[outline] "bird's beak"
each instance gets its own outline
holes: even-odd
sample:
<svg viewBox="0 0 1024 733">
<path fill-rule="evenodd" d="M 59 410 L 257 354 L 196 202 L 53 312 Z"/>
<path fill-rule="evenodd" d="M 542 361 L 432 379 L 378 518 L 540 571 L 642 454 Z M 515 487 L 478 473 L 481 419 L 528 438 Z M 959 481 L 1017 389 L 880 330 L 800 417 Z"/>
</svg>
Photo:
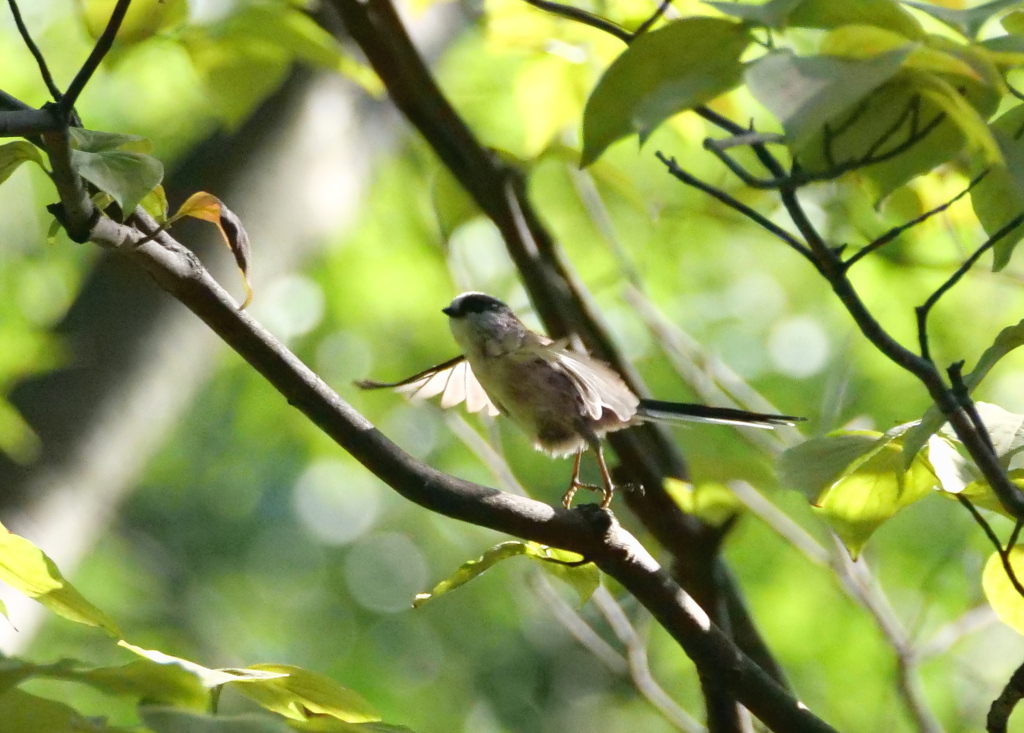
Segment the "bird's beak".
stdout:
<svg viewBox="0 0 1024 733">
<path fill-rule="evenodd" d="M 454 310 L 450 307 L 452 306 L 449 306 L 442 309 L 442 312 L 446 315 L 450 317 L 454 316 Z"/>
</svg>

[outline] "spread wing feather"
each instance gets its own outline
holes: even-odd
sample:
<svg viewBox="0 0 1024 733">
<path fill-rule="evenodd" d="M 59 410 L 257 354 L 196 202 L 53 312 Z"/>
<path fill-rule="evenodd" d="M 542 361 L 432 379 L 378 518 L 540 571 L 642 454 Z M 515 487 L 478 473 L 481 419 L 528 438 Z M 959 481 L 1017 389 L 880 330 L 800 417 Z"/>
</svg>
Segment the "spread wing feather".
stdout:
<svg viewBox="0 0 1024 733">
<path fill-rule="evenodd" d="M 573 352 L 554 344 L 551 350 L 554 362 L 573 382 L 578 388 L 583 399 L 585 414 L 595 420 L 600 418 L 605 409 L 611 410 L 621 421 L 628 421 L 635 415 L 639 400 L 625 384 L 619 375 L 606 364 L 587 355 Z"/>
<path fill-rule="evenodd" d="M 387 383 L 365 380 L 356 383 L 361 389 L 374 389 L 389 388 L 406 395 L 413 400 L 423 400 L 441 395 L 441 406 L 446 409 L 462 402 L 466 402 L 466 408 L 471 414 L 486 409 L 488 414 L 494 416 L 499 415 L 499 410 L 489 398 L 474 374 L 468 362 L 461 355 L 397 382 Z"/>
</svg>

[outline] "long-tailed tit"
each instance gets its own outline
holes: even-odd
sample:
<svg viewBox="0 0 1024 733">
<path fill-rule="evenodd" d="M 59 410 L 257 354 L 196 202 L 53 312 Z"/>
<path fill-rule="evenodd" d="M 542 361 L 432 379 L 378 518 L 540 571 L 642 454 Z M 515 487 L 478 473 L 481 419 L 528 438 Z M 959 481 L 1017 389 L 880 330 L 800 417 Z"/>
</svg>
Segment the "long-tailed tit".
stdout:
<svg viewBox="0 0 1024 733">
<path fill-rule="evenodd" d="M 469 412 L 487 410 L 490 415 L 506 414 L 533 440 L 535 448 L 557 457 L 575 455 L 572 479 L 561 503 L 568 508 L 579 487 L 602 492 L 601 508 L 608 508 L 615 489 L 604 458 L 601 441 L 603 435 L 647 421 L 693 421 L 763 428 L 794 424 L 803 418 L 692 404 L 640 399 L 608 364 L 569 349 L 566 341 L 556 341 L 529 330 L 502 301 L 480 292 L 466 292 L 456 297 L 443 311 L 448 317 L 452 334 L 462 350 L 462 355 L 395 383 L 363 381 L 357 384 L 364 389 L 393 388 L 419 400 L 442 394 L 441 407 L 448 408 L 464 401 Z M 603 486 L 584 485 L 579 478 L 581 456 L 588 446 L 594 449 L 602 477 Z"/>
</svg>

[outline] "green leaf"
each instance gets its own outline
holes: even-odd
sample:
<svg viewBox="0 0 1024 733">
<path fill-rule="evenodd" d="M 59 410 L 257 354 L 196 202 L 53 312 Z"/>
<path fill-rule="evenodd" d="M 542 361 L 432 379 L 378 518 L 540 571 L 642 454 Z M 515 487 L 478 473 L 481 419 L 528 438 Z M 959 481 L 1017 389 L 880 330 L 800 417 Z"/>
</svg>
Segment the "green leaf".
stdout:
<svg viewBox="0 0 1024 733">
<path fill-rule="evenodd" d="M 36 162 L 41 168 L 46 169 L 41 154 L 36 146 L 25 140 L 18 140 L 0 145 L 0 184 L 6 181 L 23 162 L 30 161 Z"/>
<path fill-rule="evenodd" d="M 979 155 L 986 166 L 1004 165 L 1004 157 L 1001 147 L 985 119 L 964 95 L 948 81 L 934 74 L 917 72 L 912 70 L 907 72 L 922 98 L 932 102 L 946 113 L 947 117 L 956 125 L 963 134 L 969 147 Z"/>
<path fill-rule="evenodd" d="M 579 597 L 580 606 L 586 603 L 600 585 L 601 577 L 599 569 L 592 563 L 582 563 L 583 557 L 575 553 L 531 542 L 527 544 L 527 556 L 541 562 L 545 571 L 565 582 L 576 591 Z"/>
<path fill-rule="evenodd" d="M 794 152 L 799 152 L 820 134 L 825 124 L 848 112 L 897 73 L 912 49 L 909 43 L 905 48 L 891 51 L 867 60 L 851 60 L 822 56 L 799 57 L 787 51 L 770 54 L 751 64 L 746 73 L 746 81 L 752 93 L 782 123 Z"/>
<path fill-rule="evenodd" d="M 108 726 L 101 720 L 87 718 L 66 704 L 27 693 L 18 689 L 11 689 L 0 696 L 0 729 L 5 733 L 138 733 L 137 729 Z"/>
<path fill-rule="evenodd" d="M 1018 632 L 1024 635 L 1024 599 L 1013 585 L 1008 576 L 998 553 L 993 553 L 986 562 L 982 575 L 982 587 L 988 601 L 1000 620 Z M 1024 547 L 1019 545 L 1012 548 L 1009 553 L 1009 563 L 1017 580 L 1024 586 Z"/>
<path fill-rule="evenodd" d="M 292 729 L 282 719 L 264 714 L 222 715 L 213 716 L 166 707 L 154 706 L 143 706 L 140 710 L 140 716 L 147 727 L 155 733 L 291 733 Z"/>
<path fill-rule="evenodd" d="M 109 667 L 88 667 L 75 660 L 62 660 L 54 664 L 40 665 L 14 658 L 0 659 L 0 693 L 11 687 L 31 678 L 53 679 L 84 684 L 110 695 L 133 697 L 142 702 L 161 704 L 171 704 L 202 709 L 208 705 L 209 693 L 194 675 L 178 667 L 157 664 L 148 660 L 138 660 L 125 665 Z"/>
<path fill-rule="evenodd" d="M 856 2 L 837 2 L 833 0 L 804 0 L 788 16 L 788 25 L 796 27 L 827 29 L 856 25 L 864 26 L 869 25 L 890 30 L 908 39 L 921 40 L 926 34 L 917 20 L 894 0 L 856 0 Z"/>
<path fill-rule="evenodd" d="M 985 23 L 996 14 L 1018 4 L 1020 0 L 997 0 L 969 9 L 959 10 L 943 7 L 932 3 L 918 2 L 911 0 L 904 0 L 904 4 L 919 10 L 933 17 L 959 31 L 969 38 L 974 39 Z"/>
<path fill-rule="evenodd" d="M 158 224 L 164 224 L 167 220 L 168 204 L 165 191 L 162 185 L 158 185 L 143 198 L 140 202 L 140 206 L 157 221 Z"/>
<path fill-rule="evenodd" d="M 319 716 L 327 716 L 351 723 L 375 722 L 381 720 L 379 715 L 361 695 L 340 685 L 330 678 L 295 666 L 278 664 L 255 664 L 246 669 L 253 671 L 273 674 L 273 678 L 254 680 L 234 688 L 240 693 L 250 698 L 265 708 L 295 720 L 303 720 Z"/>
<path fill-rule="evenodd" d="M 805 0 L 772 0 L 759 4 L 705 0 L 705 4 L 713 7 L 723 13 L 740 19 L 747 22 L 772 28 L 782 28 L 786 22 L 794 8 L 802 4 Z"/>
<path fill-rule="evenodd" d="M 665 481 L 666 491 L 683 511 L 700 519 L 711 526 L 720 527 L 732 518 L 743 509 L 743 504 L 728 487 L 717 483 L 705 483 L 694 485 L 686 481 L 670 478 Z"/>
<path fill-rule="evenodd" d="M 813 502 L 829 487 L 839 480 L 852 464 L 875 448 L 883 434 L 871 431 L 839 432 L 807 440 L 792 448 L 786 450 L 779 456 L 776 467 L 777 476 L 781 484 L 802 494 Z"/>
<path fill-rule="evenodd" d="M 129 6 L 116 37 L 118 44 L 136 44 L 149 38 L 164 30 L 175 26 L 185 21 L 188 14 L 188 0 L 137 0 Z M 90 36 L 95 39 L 99 37 L 107 25 L 117 0 L 83 0 L 76 4 L 79 9 L 82 22 Z"/>
<path fill-rule="evenodd" d="M 101 628 L 113 637 L 120 637 L 120 632 L 113 620 L 86 600 L 62 575 L 50 558 L 29 541 L 10 532 L 0 523 L 0 579 L 16 590 L 38 601 L 55 613 L 76 622 Z"/>
<path fill-rule="evenodd" d="M 130 215 L 142 199 L 161 183 L 163 176 L 163 166 L 157 159 L 145 154 L 115 149 L 95 153 L 78 150 L 72 150 L 71 160 L 74 169 L 84 178 L 112 196 L 126 216 Z"/>
<path fill-rule="evenodd" d="M 1017 348 L 1024 344 L 1024 319 L 1016 324 L 1002 329 L 993 342 L 983 353 L 973 371 L 962 378 L 969 395 L 984 378 L 999 360 Z M 946 418 L 934 404 L 926 412 L 918 424 L 907 433 L 904 439 L 904 462 L 907 466 L 928 441 L 931 436 L 945 424 Z"/>
<path fill-rule="evenodd" d="M 1024 11 L 1020 10 L 1014 10 L 1001 18 L 1000 23 L 1009 34 L 1017 36 L 1024 36 Z"/>
<path fill-rule="evenodd" d="M 833 30 L 824 37 L 819 50 L 822 55 L 865 60 L 885 53 L 902 49 L 907 43 L 907 38 L 899 34 L 883 28 L 863 25 L 846 25 Z M 902 64 L 903 68 L 912 68 L 933 73 L 957 75 L 979 80 L 980 76 L 973 66 L 952 53 L 923 44 L 914 44 Z"/>
<path fill-rule="evenodd" d="M 607 69 L 588 100 L 584 113 L 582 166 L 586 166 L 595 161 L 611 143 L 637 132 L 643 140 L 663 121 L 674 114 L 700 105 L 739 85 L 742 73 L 741 55 L 751 41 L 749 31 L 741 24 L 718 18 L 685 18 L 640 36 Z"/>
<path fill-rule="evenodd" d="M 857 557 L 874 531 L 902 509 L 929 494 L 936 484 L 935 477 L 924 460 L 917 460 L 905 471 L 902 462 L 900 439 L 885 440 L 884 435 L 877 449 L 870 452 L 865 459 L 859 461 L 818 499 L 815 510 L 830 526 L 841 539 L 853 558 Z"/>
<path fill-rule="evenodd" d="M 73 148 L 84 152 L 97 153 L 119 150 L 129 152 L 148 154 L 152 152 L 153 145 L 151 140 L 141 136 L 128 134 L 92 130 L 72 127 L 69 131 Z"/>
<path fill-rule="evenodd" d="M 996 233 L 1024 211 L 1024 127 L 1024 105 L 1017 105 L 991 123 L 990 129 L 999 147 L 1005 164 L 993 166 L 987 175 L 971 192 L 971 201 L 975 213 L 988 235 Z M 1004 268 L 1009 261 L 1016 246 L 1024 235 L 1024 224 L 1016 227 L 999 241 L 993 248 L 993 270 L 998 271 Z"/>
<path fill-rule="evenodd" d="M 413 602 L 413 608 L 418 608 L 426 602 L 457 588 L 482 574 L 499 562 L 514 556 L 527 554 L 529 550 L 525 543 L 516 541 L 507 541 L 499 544 L 489 549 L 478 559 L 466 561 L 450 576 L 436 585 L 428 592 L 417 594 Z"/>
<path fill-rule="evenodd" d="M 574 553 L 530 542 L 508 541 L 499 544 L 491 548 L 478 559 L 467 561 L 445 580 L 438 584 L 429 592 L 417 594 L 413 602 L 415 608 L 474 579 L 498 563 L 511 557 L 523 555 L 542 562 L 546 570 L 568 583 L 579 593 L 582 605 L 589 598 L 600 583 L 600 573 L 592 563 L 579 563 L 584 558 Z"/>
<path fill-rule="evenodd" d="M 204 688 L 211 689 L 233 682 L 257 682 L 284 677 L 287 673 L 279 673 L 258 670 L 254 668 L 246 669 L 229 668 L 221 669 L 211 669 L 191 661 L 166 654 L 157 650 L 148 650 L 131 644 L 123 640 L 118 645 L 159 665 L 168 665 L 179 668 L 197 678 Z"/>
</svg>

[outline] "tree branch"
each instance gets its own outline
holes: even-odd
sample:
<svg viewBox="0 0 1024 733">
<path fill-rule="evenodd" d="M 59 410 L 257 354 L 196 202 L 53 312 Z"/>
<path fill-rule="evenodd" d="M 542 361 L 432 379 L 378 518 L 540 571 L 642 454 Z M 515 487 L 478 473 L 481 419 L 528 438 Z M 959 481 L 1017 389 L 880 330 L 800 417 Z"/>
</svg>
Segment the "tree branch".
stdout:
<svg viewBox="0 0 1024 733">
<path fill-rule="evenodd" d="M 117 0 L 107 25 L 95 44 L 91 53 L 69 86 L 65 94 L 59 100 L 60 110 L 64 119 L 69 120 L 73 114 L 74 107 L 78 98 L 112 46 L 130 4 L 132 0 Z"/>
<path fill-rule="evenodd" d="M 60 101 L 62 95 L 53 78 L 43 55 L 33 40 L 29 31 L 23 20 L 16 0 L 8 0 L 13 18 L 23 41 L 35 59 L 42 78 L 54 101 Z"/>
<path fill-rule="evenodd" d="M 450 517 L 582 554 L 628 589 L 660 622 L 706 675 L 711 676 L 773 730 L 823 733 L 834 730 L 807 710 L 791 694 L 742 653 L 611 514 L 589 504 L 569 511 L 448 476 L 406 454 L 342 399 L 247 313 L 217 284 L 193 254 L 164 231 L 139 208 L 126 226 L 103 217 L 93 229 L 93 241 L 123 256 L 149 274 L 156 283 L 192 311 L 265 378 L 290 402 L 344 449 L 404 497 L 431 510 Z"/>
</svg>

